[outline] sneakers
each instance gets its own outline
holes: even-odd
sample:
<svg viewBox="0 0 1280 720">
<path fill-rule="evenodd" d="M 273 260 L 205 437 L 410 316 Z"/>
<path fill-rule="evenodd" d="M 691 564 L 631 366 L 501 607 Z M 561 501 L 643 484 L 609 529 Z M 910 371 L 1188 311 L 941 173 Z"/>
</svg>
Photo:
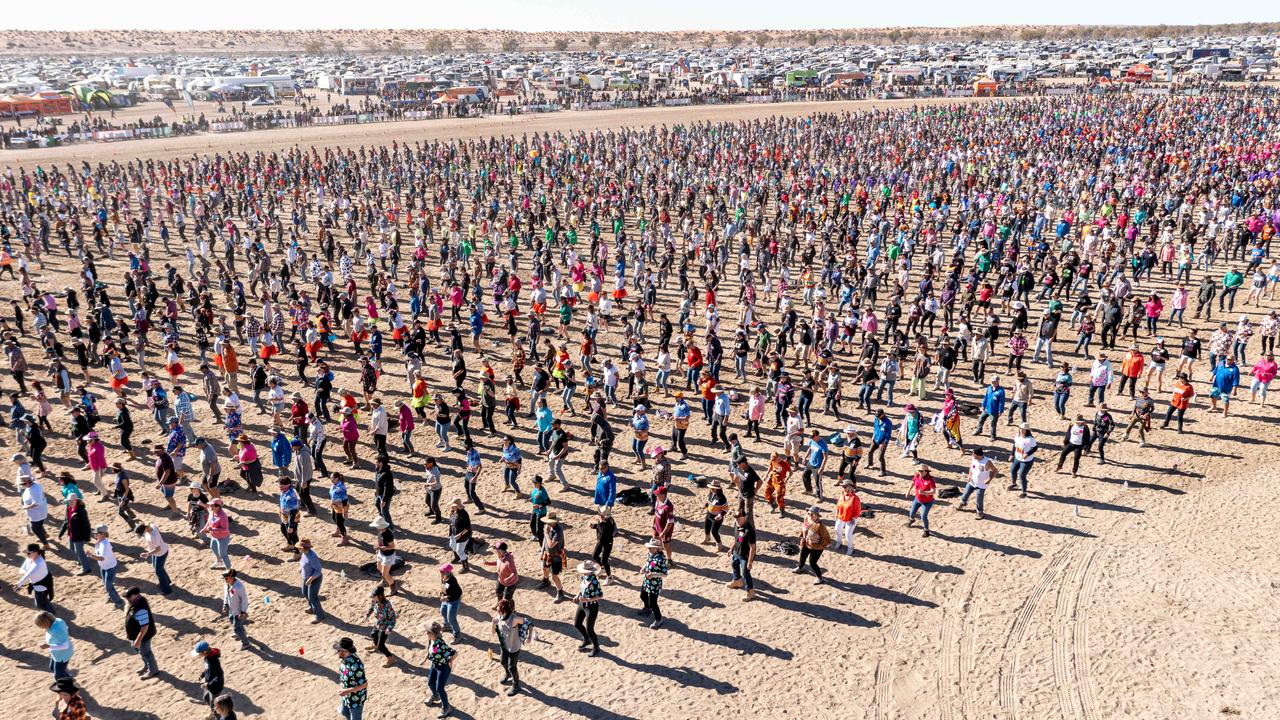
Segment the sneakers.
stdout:
<svg viewBox="0 0 1280 720">
<path fill-rule="evenodd" d="M 662 624 L 663 620 L 656 620 L 650 624 L 649 624 L 648 628 L 655 630 L 660 628 Z"/>
</svg>

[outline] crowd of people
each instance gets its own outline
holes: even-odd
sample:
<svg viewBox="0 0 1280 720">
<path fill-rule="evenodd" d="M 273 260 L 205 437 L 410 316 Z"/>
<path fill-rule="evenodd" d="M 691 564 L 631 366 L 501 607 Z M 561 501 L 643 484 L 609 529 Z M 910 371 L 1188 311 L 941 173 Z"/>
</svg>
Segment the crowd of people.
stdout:
<svg viewBox="0 0 1280 720">
<path fill-rule="evenodd" d="M 427 703 L 450 715 L 450 670 L 457 654 L 489 649 L 509 696 L 528 688 L 519 663 L 540 622 L 522 596 L 543 593 L 572 617 L 584 655 L 596 657 L 615 617 L 600 612 L 606 592 L 633 606 L 655 632 L 664 630 L 663 589 L 682 580 L 681 533 L 712 548 L 743 603 L 757 600 L 757 557 L 772 553 L 817 585 L 857 568 L 860 530 L 902 515 L 928 539 L 948 496 L 976 519 L 1017 514 L 1057 472 L 1079 474 L 1084 455 L 1108 464 L 1130 441 L 1176 445 L 1184 431 L 1213 435 L 1242 401 L 1264 404 L 1274 375 L 1280 262 L 1269 252 L 1279 225 L 1277 107 L 1241 97 L 1163 98 L 1108 94 L 477 140 L 8 169 L 0 180 L 0 286 L 12 300 L 1 319 L 8 374 L 4 407 L 14 484 L 4 486 L 5 504 L 25 519 L 25 556 L 13 585 L 36 609 L 31 645 L 47 652 L 61 718 L 86 717 L 82 689 L 70 674 L 88 641 L 135 649 L 142 681 L 161 673 L 151 646 L 164 604 L 193 602 L 194 577 L 169 577 L 170 556 L 204 554 L 220 583 L 225 629 L 192 647 L 203 662 L 202 699 L 213 718 L 236 717 L 220 643 L 254 648 L 244 532 L 280 533 L 282 554 L 296 564 L 296 606 L 324 625 L 335 602 L 369 626 L 368 647 L 333 633 L 340 717 L 356 720 L 379 698 L 360 653 L 377 653 L 386 667 L 408 662 L 389 647 L 408 603 L 439 603 L 439 620 L 424 630 Z M 105 600 L 121 608 L 120 639 L 80 633 L 65 613 L 95 599 L 55 592 L 73 572 L 98 577 Z M 449 548 L 437 592 L 405 598 L 400 577 L 425 548 L 402 528 L 426 515 L 425 534 Z M 362 593 L 329 594 L 333 554 L 356 538 L 373 549 Z M 133 535 L 152 571 L 118 589 L 119 543 Z M 565 527 L 571 512 L 588 514 L 595 546 L 571 546 Z M 471 638 L 458 621 L 464 603 L 490 614 L 482 635 Z M 521 540 L 497 539 L 494 530 L 511 511 L 528 519 Z M 620 537 L 640 571 L 617 573 L 613 553 Z M 464 592 L 464 575 L 484 576 L 493 593 Z M 618 520 L 621 505 L 646 519 L 638 530 Z M 1049 401 L 1051 420 L 1036 423 L 1027 408 Z M 779 550 L 762 545 L 765 533 L 786 539 Z"/>
</svg>

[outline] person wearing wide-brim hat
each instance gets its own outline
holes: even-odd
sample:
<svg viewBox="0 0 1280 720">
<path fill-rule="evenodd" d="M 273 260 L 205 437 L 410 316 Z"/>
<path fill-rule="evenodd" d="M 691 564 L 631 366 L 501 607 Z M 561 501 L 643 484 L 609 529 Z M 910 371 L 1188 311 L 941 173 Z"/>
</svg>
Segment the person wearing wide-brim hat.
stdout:
<svg viewBox="0 0 1280 720">
<path fill-rule="evenodd" d="M 387 596 L 386 590 L 381 584 L 374 587 L 370 594 L 370 604 L 365 616 L 366 620 L 373 617 L 374 627 L 371 633 L 371 643 L 367 646 L 367 650 L 376 650 L 384 655 L 383 667 L 390 667 L 396 663 L 396 657 L 387 647 L 386 643 L 391 631 L 395 626 L 397 617 L 396 612 Z"/>
<path fill-rule="evenodd" d="M 102 524 L 95 527 L 92 535 L 94 543 L 92 548 L 85 551 L 86 555 L 98 563 L 100 577 L 109 601 L 118 607 L 122 607 L 124 602 L 114 587 L 114 581 L 118 564 L 109 537 L 109 526 Z"/>
<path fill-rule="evenodd" d="M 450 532 L 448 544 L 454 555 L 454 561 L 462 563 L 463 570 L 469 569 L 468 559 L 470 554 L 470 546 L 472 538 L 471 522 L 469 514 L 465 508 L 461 498 L 456 498 L 449 504 L 449 518 Z"/>
<path fill-rule="evenodd" d="M 640 572 L 641 577 L 640 594 L 643 605 L 641 613 L 649 615 L 653 618 L 649 628 L 654 629 L 659 628 L 664 620 L 659 608 L 658 599 L 664 580 L 669 568 L 662 543 L 654 538 L 644 544 L 647 556 Z"/>
<path fill-rule="evenodd" d="M 565 596 L 560 577 L 567 558 L 567 553 L 565 545 L 565 533 L 560 519 L 555 511 L 551 511 L 542 520 L 544 534 L 541 547 L 542 577 L 538 587 L 542 589 L 555 585 L 556 595 L 554 602 L 558 603 L 564 600 Z"/>
<path fill-rule="evenodd" d="M 603 591 L 597 575 L 599 568 L 594 561 L 584 561 L 578 565 L 577 569 L 580 575 L 580 586 L 578 594 L 574 597 L 577 607 L 574 624 L 582 639 L 578 651 L 589 652 L 592 657 L 599 655 L 599 639 L 596 633 L 595 626 L 599 611 L 599 602 L 603 597 Z"/>
<path fill-rule="evenodd" d="M 701 545 L 710 545 L 714 542 L 718 552 L 724 552 L 724 547 L 720 535 L 721 528 L 729 511 L 729 504 L 721 479 L 715 478 L 708 484 L 704 520 L 704 539 Z"/>
<path fill-rule="evenodd" d="M 84 697 L 80 696 L 80 689 L 71 677 L 58 678 L 48 689 L 58 695 L 59 700 L 54 704 L 53 713 L 56 718 L 72 720 L 79 718 L 88 718 Z"/>
<path fill-rule="evenodd" d="M 391 525 L 383 516 L 377 515 L 371 523 L 371 528 L 377 532 L 377 538 L 375 552 L 376 565 L 381 575 L 384 585 L 389 591 L 391 595 L 397 594 L 394 578 L 390 575 L 398 560 L 395 541 Z"/>
<path fill-rule="evenodd" d="M 799 535 L 800 553 L 797 565 L 793 571 L 797 574 L 802 574 L 806 571 L 804 567 L 806 560 L 816 577 L 813 584 L 823 584 L 823 570 L 817 565 L 822 553 L 831 543 L 831 537 L 821 518 L 822 509 L 817 505 L 811 505 L 808 510 L 803 520 Z"/>
</svg>

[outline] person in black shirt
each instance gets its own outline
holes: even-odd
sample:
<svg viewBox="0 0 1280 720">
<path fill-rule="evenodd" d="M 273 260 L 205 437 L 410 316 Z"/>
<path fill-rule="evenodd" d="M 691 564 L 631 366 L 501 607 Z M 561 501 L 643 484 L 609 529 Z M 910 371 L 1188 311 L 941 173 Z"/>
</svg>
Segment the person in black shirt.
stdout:
<svg viewBox="0 0 1280 720">
<path fill-rule="evenodd" d="M 733 580 L 727 585 L 731 588 L 745 588 L 747 592 L 744 601 L 755 600 L 754 586 L 751 574 L 756 548 L 756 532 L 753 523 L 745 512 L 739 511 L 736 517 L 736 525 L 735 538 L 730 554 L 733 576 Z"/>
<path fill-rule="evenodd" d="M 753 518 L 753 509 L 756 490 L 760 483 L 760 478 L 757 472 L 749 465 L 746 457 L 741 457 L 736 462 L 736 468 L 735 475 L 739 484 L 739 512 L 745 512 L 749 518 Z"/>
</svg>

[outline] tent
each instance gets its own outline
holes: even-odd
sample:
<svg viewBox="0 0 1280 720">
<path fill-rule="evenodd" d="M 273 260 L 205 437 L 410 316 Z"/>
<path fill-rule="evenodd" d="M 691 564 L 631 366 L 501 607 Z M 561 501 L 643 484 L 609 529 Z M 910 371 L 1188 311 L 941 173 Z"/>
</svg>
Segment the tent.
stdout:
<svg viewBox="0 0 1280 720">
<path fill-rule="evenodd" d="M 1153 80 L 1153 72 L 1149 65 L 1140 63 L 1132 66 L 1126 71 L 1125 80 L 1129 82 L 1145 82 Z"/>
<path fill-rule="evenodd" d="M 994 97 L 998 89 L 998 83 L 993 79 L 984 77 L 975 81 L 974 86 L 974 96 L 989 96 Z"/>
<path fill-rule="evenodd" d="M 16 115 L 34 115 L 38 114 L 46 116 L 53 115 L 68 114 L 72 112 L 71 99 L 59 94 L 45 91 L 32 96 L 16 94 L 0 98 L 0 115 L 9 116 Z"/>
</svg>

